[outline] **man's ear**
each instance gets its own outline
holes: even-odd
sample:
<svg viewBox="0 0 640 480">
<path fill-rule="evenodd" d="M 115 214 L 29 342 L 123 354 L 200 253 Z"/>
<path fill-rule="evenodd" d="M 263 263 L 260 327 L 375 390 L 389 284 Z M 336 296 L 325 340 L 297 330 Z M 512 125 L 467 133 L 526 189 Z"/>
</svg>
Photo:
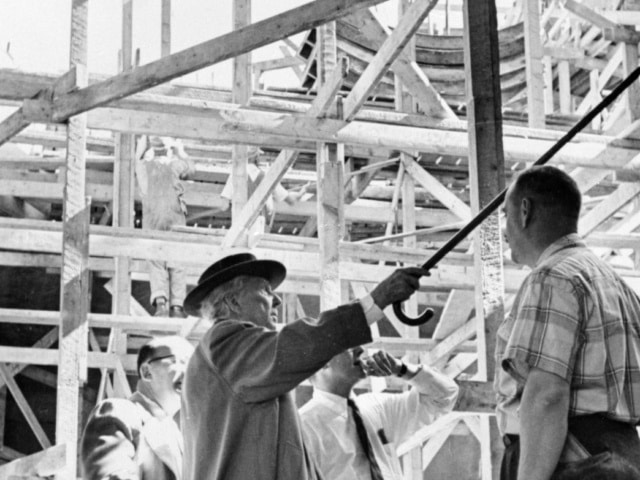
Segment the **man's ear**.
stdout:
<svg viewBox="0 0 640 480">
<path fill-rule="evenodd" d="M 143 380 L 151 380 L 152 375 L 150 367 L 148 363 L 146 363 L 141 365 L 140 370 L 140 378 Z"/>
<path fill-rule="evenodd" d="M 533 211 L 533 204 L 530 198 L 524 197 L 521 200 L 519 213 L 520 227 L 524 229 L 531 223 Z"/>
</svg>

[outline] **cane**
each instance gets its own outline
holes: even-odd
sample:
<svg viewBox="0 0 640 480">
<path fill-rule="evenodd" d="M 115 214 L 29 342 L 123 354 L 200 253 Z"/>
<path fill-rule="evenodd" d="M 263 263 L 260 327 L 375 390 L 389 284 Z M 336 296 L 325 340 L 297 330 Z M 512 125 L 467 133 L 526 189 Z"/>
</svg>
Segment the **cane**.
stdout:
<svg viewBox="0 0 640 480">
<path fill-rule="evenodd" d="M 607 96 L 578 122 L 555 144 L 536 161 L 532 166 L 538 166 L 546 163 L 565 145 L 630 86 L 640 75 L 640 67 L 638 67 L 626 78 Z M 499 194 L 440 248 L 420 267 L 425 270 L 431 270 L 451 251 L 503 203 L 507 190 L 505 189 Z M 393 310 L 398 319 L 404 324 L 412 326 L 419 326 L 429 321 L 434 316 L 434 311 L 429 308 L 415 318 L 408 317 L 403 311 L 401 302 L 393 303 Z"/>
</svg>

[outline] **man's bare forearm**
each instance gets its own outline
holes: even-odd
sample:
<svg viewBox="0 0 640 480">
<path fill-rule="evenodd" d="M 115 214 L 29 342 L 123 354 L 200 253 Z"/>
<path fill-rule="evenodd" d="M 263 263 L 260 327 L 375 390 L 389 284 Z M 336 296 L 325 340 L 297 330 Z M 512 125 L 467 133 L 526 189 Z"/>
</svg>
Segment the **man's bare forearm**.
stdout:
<svg viewBox="0 0 640 480">
<path fill-rule="evenodd" d="M 520 456 L 518 472 L 518 480 L 548 480 L 557 466 L 565 441 L 567 433 L 569 397 L 569 385 L 561 379 L 551 374 L 534 369 L 530 374 L 525 387 L 520 407 Z"/>
</svg>

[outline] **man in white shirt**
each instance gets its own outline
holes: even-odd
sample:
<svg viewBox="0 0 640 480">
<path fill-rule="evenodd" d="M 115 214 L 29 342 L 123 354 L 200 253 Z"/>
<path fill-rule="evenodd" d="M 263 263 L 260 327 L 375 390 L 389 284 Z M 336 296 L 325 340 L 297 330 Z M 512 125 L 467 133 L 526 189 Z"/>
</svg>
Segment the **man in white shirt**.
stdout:
<svg viewBox="0 0 640 480">
<path fill-rule="evenodd" d="M 396 454 L 396 448 L 418 430 L 452 409 L 458 395 L 458 387 L 453 380 L 429 367 L 405 363 L 381 350 L 369 357 L 362 356 L 363 348 L 357 347 L 337 355 L 310 379 L 314 387 L 313 398 L 300 409 L 305 444 L 314 456 L 319 469 L 325 478 L 333 480 L 399 480 L 403 479 L 399 459 Z M 354 397 L 352 390 L 356 383 L 367 375 L 383 376 L 396 375 L 411 384 L 412 388 L 405 393 L 369 393 Z"/>
</svg>

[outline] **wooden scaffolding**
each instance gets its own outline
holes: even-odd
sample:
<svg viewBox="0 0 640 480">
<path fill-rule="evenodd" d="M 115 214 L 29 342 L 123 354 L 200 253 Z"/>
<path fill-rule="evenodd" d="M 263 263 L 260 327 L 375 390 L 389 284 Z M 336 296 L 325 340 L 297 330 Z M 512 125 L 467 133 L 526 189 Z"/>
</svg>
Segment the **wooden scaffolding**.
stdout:
<svg viewBox="0 0 640 480">
<path fill-rule="evenodd" d="M 0 323 L 48 327 L 47 333 L 30 347 L 0 345 L 0 460 L 0 478 L 74 478 L 77 471 L 77 444 L 82 426 L 82 392 L 89 368 L 102 372 L 97 397 L 130 395 L 127 373 L 135 370 L 135 352 L 145 334 L 176 333 L 196 341 L 206 327 L 196 319 L 155 318 L 132 295 L 132 281 L 147 280 L 146 260 L 160 259 L 186 268 L 192 285 L 206 265 L 234 251 L 249 249 L 259 257 L 280 260 L 290 272 L 281 289 L 285 322 L 305 314 L 304 297 L 318 298 L 322 310 L 364 295 L 398 265 L 420 265 L 457 229 L 502 190 L 513 175 L 538 158 L 558 140 L 569 125 L 595 105 L 607 91 L 638 66 L 640 2 L 632 0 L 517 0 L 504 9 L 493 0 L 399 0 L 398 22 L 391 31 L 370 8 L 384 0 L 315 0 L 257 23 L 252 21 L 250 0 L 233 0 L 233 31 L 173 54 L 171 47 L 171 0 L 161 0 L 161 58 L 136 66 L 132 40 L 133 0 L 122 0 L 121 72 L 111 78 L 86 71 L 88 0 L 71 0 L 70 70 L 62 76 L 0 68 L 0 101 L 17 109 L 0 123 L 0 144 L 40 145 L 51 154 L 0 155 L 0 256 L 1 266 L 45 268 L 60 273 L 60 311 L 0 308 Z M 413 316 L 427 305 L 438 309 L 435 329 L 421 329 L 403 326 L 389 308 L 371 346 L 437 366 L 461 383 L 461 396 L 455 411 L 420 431 L 399 449 L 406 479 L 444 478 L 457 468 L 455 478 L 495 478 L 500 445 L 493 415 L 494 332 L 526 272 L 504 258 L 499 215 L 495 213 L 421 282 L 421 290 L 404 307 Z M 640 291 L 638 264 L 640 210 L 637 165 L 638 91 L 637 84 L 554 157 L 553 163 L 569 170 L 585 194 L 585 210 L 579 226 L 591 246 L 608 253 L 628 282 Z M 187 226 L 165 233 L 136 229 L 135 207 L 141 202 L 134 175 L 135 134 L 180 137 L 197 165 L 196 180 L 184 183 L 186 202 L 194 209 Z M 55 438 L 48 435 L 15 378 L 27 374 L 56 387 Z M 275 232 L 257 233 L 251 228 L 277 185 L 298 186 L 315 181 L 317 194 L 294 203 L 276 202 Z M 3 442 L 8 394 L 19 407 L 43 451 L 18 452 Z M 180 84 L 179 77 L 233 58 L 233 89 Z M 249 196 L 247 170 L 248 146 L 261 146 L 270 163 L 259 186 Z M 88 300 L 94 277 L 109 278 L 105 286 L 113 297 L 111 314 L 91 313 Z M 291 69 L 301 82 L 298 90 L 263 89 L 263 74 L 278 69 Z M 281 41 L 282 58 L 252 63 L 251 51 Z M 230 217 L 215 213 L 225 206 L 219 194 L 228 177 L 234 186 Z M 453 465 L 443 445 L 466 446 L 463 465 Z M 61 221 L 51 222 L 51 206 L 62 206 Z M 449 20 L 457 13 L 463 23 L 457 31 Z M 35 367 L 58 367 L 55 375 Z M 304 32 L 302 43 L 289 39 Z M 372 383 L 369 388 L 399 387 Z M 48 124 L 46 131 L 30 125 Z"/>
</svg>

